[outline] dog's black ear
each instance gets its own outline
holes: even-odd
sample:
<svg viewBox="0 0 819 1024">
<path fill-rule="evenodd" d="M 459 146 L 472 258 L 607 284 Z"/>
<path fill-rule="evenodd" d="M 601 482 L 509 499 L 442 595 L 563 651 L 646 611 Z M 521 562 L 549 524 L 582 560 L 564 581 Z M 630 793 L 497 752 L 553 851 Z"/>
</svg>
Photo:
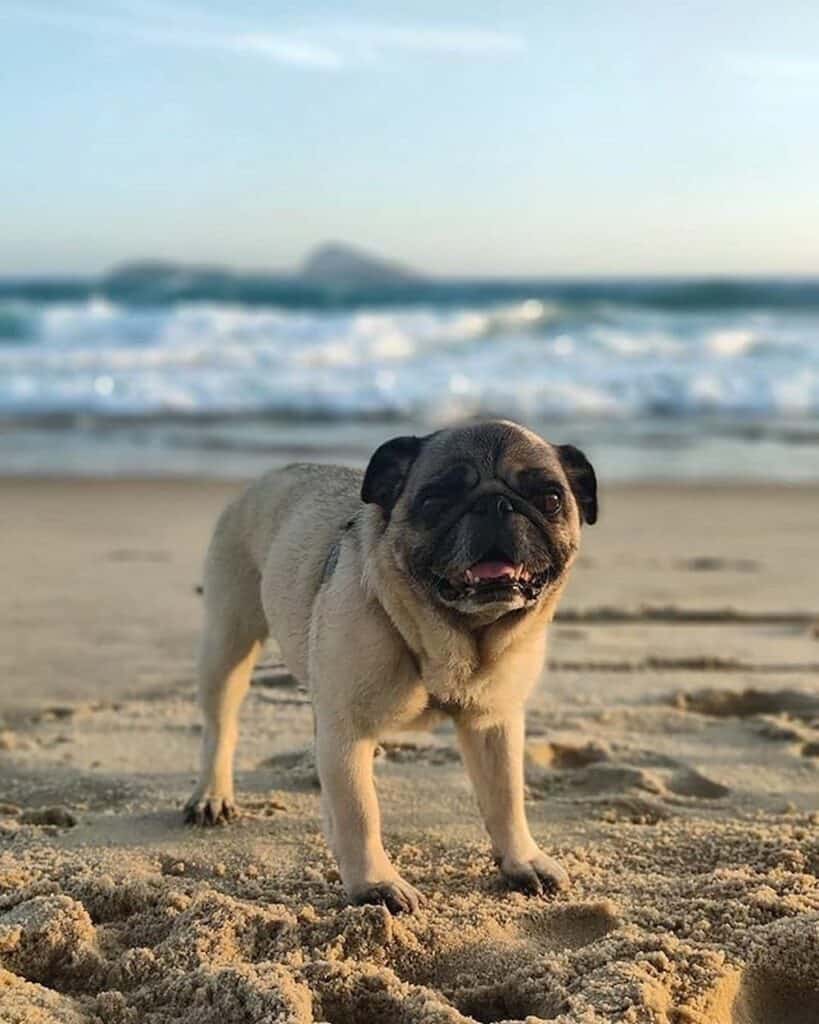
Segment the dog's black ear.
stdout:
<svg viewBox="0 0 819 1024">
<path fill-rule="evenodd" d="M 417 457 L 423 444 L 423 438 L 415 436 L 400 436 L 384 443 L 372 455 L 366 471 L 361 490 L 361 498 L 364 503 L 373 503 L 381 507 L 388 516 L 398 500 L 405 484 L 410 468 Z"/>
<path fill-rule="evenodd" d="M 590 525 L 594 524 L 598 517 L 597 481 L 594 469 L 582 451 L 571 445 L 563 445 L 555 447 L 568 478 L 579 507 L 581 514 L 581 519 Z"/>
</svg>

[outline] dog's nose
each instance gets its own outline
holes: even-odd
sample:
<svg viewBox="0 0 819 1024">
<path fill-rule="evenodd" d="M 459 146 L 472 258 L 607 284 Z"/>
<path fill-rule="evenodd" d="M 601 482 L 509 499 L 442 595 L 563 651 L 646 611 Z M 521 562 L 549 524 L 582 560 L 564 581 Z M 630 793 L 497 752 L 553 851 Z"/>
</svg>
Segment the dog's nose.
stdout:
<svg viewBox="0 0 819 1024">
<path fill-rule="evenodd" d="M 507 497 L 503 495 L 490 494 L 482 496 L 473 507 L 474 512 L 481 515 L 488 515 L 493 514 L 500 518 L 506 516 L 514 511 L 512 504 Z"/>
</svg>

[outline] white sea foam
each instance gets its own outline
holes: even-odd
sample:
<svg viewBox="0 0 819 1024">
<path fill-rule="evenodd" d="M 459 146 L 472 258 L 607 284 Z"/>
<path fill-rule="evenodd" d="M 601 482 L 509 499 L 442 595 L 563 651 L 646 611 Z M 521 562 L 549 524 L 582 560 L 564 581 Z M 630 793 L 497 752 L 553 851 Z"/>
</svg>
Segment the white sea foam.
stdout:
<svg viewBox="0 0 819 1024">
<path fill-rule="evenodd" d="M 441 421 L 468 414 L 501 413 L 523 417 L 566 416 L 605 418 L 650 415 L 696 416 L 702 413 L 819 416 L 819 316 L 815 313 L 673 312 L 598 305 L 571 307 L 533 299 L 515 303 L 466 306 L 415 306 L 342 310 L 256 308 L 238 304 L 192 303 L 161 307 L 124 306 L 97 297 L 87 301 L 38 306 L 16 302 L 13 311 L 16 335 L 0 340 L 0 415 L 7 419 L 55 414 L 114 416 L 284 414 L 327 417 L 406 416 Z"/>
<path fill-rule="evenodd" d="M 730 328 L 717 330 L 710 334 L 707 339 L 707 348 L 717 356 L 732 357 L 749 353 L 758 340 L 756 333 L 753 329 L 745 328 Z"/>
</svg>

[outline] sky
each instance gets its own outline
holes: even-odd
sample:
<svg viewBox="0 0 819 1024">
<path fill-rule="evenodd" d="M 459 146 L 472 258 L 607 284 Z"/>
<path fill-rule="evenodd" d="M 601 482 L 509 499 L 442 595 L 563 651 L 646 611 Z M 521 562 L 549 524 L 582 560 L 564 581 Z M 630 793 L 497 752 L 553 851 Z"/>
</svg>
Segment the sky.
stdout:
<svg viewBox="0 0 819 1024">
<path fill-rule="evenodd" d="M 516 2 L 311 3 L 184 0 L 0 0 L 0 274 L 95 273 L 115 263 L 145 257 L 274 269 L 294 265 L 318 242 L 345 240 L 433 273 L 478 275 L 819 274 L 819 7 L 815 0 L 682 2 L 579 0 Z"/>
</svg>

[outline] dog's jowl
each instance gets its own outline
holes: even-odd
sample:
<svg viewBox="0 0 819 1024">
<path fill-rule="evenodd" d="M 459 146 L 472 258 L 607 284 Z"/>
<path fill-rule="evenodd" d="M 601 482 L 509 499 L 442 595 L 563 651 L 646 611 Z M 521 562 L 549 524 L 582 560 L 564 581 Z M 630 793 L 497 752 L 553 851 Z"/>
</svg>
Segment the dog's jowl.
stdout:
<svg viewBox="0 0 819 1024">
<path fill-rule="evenodd" d="M 326 834 L 351 901 L 382 902 L 395 912 L 414 910 L 421 896 L 395 870 L 382 845 L 379 807 L 372 777 L 375 744 L 386 732 L 428 724 L 451 715 L 499 867 L 512 885 L 534 893 L 568 884 L 563 867 L 537 847 L 526 822 L 523 792 L 524 703 L 543 668 L 547 630 L 579 545 L 581 525 L 597 519 L 596 479 L 591 465 L 577 448 L 550 444 L 528 430 L 503 420 L 442 430 L 425 437 L 398 437 L 377 448 L 364 474 L 337 467 L 300 463 L 269 473 L 251 485 L 220 517 L 207 557 L 204 587 L 206 614 L 199 664 L 201 701 L 205 718 L 201 779 L 185 810 L 189 820 L 208 825 L 235 814 L 232 768 L 239 708 L 264 641 L 273 635 L 291 672 L 309 687 L 316 717 L 316 748 Z"/>
</svg>

